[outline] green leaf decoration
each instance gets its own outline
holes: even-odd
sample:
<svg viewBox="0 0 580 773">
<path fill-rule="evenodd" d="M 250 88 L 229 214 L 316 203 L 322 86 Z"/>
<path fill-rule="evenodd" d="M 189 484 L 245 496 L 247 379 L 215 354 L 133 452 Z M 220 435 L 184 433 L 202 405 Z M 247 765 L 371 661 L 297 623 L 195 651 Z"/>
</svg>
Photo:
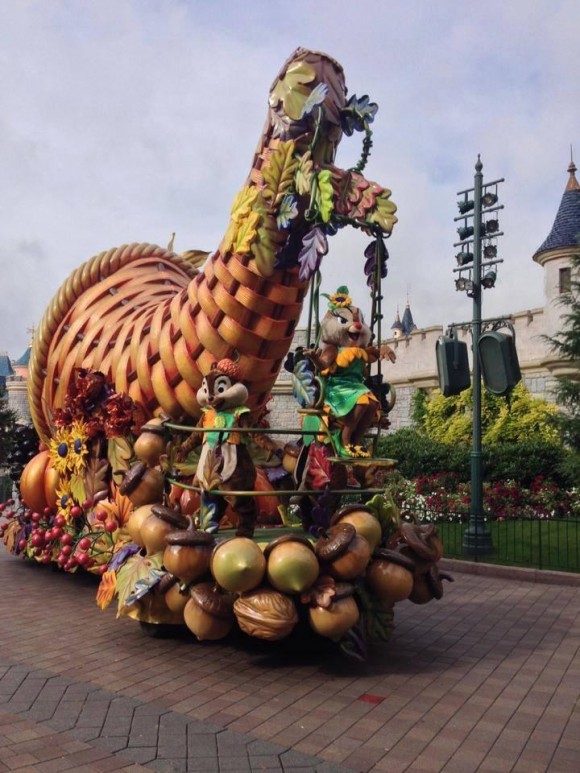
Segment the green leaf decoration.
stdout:
<svg viewBox="0 0 580 773">
<path fill-rule="evenodd" d="M 361 609 L 364 625 L 366 637 L 369 641 L 378 642 L 387 642 L 391 636 L 394 629 L 394 615 L 393 606 L 385 603 L 377 599 L 375 595 L 370 593 L 363 581 L 358 581 L 356 585 L 357 596 Z"/>
<path fill-rule="evenodd" d="M 390 491 L 386 490 L 384 494 L 377 494 L 365 503 L 371 510 L 381 525 L 384 539 L 399 528 L 401 522 L 400 511 L 395 502 Z"/>
<path fill-rule="evenodd" d="M 281 100 L 285 112 L 292 120 L 298 120 L 302 117 L 307 99 L 312 91 L 306 84 L 312 82 L 316 76 L 315 70 L 304 61 L 297 61 L 289 66 L 283 77 L 278 80 L 270 95 L 270 105 L 275 109 Z"/>
<path fill-rule="evenodd" d="M 309 195 L 310 193 L 313 170 L 313 164 L 311 151 L 307 150 L 300 158 L 295 172 L 294 183 L 297 193 L 301 195 Z"/>
<path fill-rule="evenodd" d="M 125 613 L 125 608 L 127 605 L 127 601 L 137 586 L 137 582 L 145 580 L 153 569 L 160 570 L 162 566 L 163 555 L 161 552 L 150 556 L 143 556 L 139 554 L 135 554 L 126 560 L 117 573 L 117 581 L 118 609 L 117 618 Z"/>
<path fill-rule="evenodd" d="M 230 211 L 231 217 L 234 222 L 238 223 L 246 217 L 251 211 L 257 199 L 259 191 L 256 187 L 244 186 L 238 193 L 235 198 Z"/>
<path fill-rule="evenodd" d="M 82 502 L 86 499 L 92 499 L 96 501 L 100 498 L 104 498 L 108 493 L 109 487 L 106 479 L 108 470 L 108 464 L 107 460 L 95 458 L 90 458 L 85 471 L 84 480 L 84 486 L 85 494 L 84 499 L 78 500 Z"/>
<path fill-rule="evenodd" d="M 272 275 L 274 271 L 274 263 L 277 252 L 284 243 L 286 239 L 286 235 L 282 232 L 278 230 L 275 218 L 271 215 L 265 215 L 263 219 L 262 225 L 258 230 L 258 237 L 252 246 L 252 253 L 256 262 L 257 267 L 262 276 L 268 277 Z"/>
<path fill-rule="evenodd" d="M 379 226 L 384 233 L 390 234 L 397 220 L 395 214 L 397 207 L 390 199 L 391 191 L 385 190 L 376 198 L 375 209 L 368 217 L 368 221 Z"/>
<path fill-rule="evenodd" d="M 334 208 L 332 180 L 332 176 L 330 170 L 321 170 L 317 176 L 317 184 L 316 201 L 321 219 L 324 223 L 328 223 Z"/>
<path fill-rule="evenodd" d="M 302 521 L 301 512 L 299 506 L 290 504 L 292 505 L 282 505 L 278 506 L 278 511 L 280 515 L 282 522 L 285 527 L 296 528 L 302 528 Z"/>
<path fill-rule="evenodd" d="M 250 252 L 252 244 L 256 237 L 257 233 L 257 229 L 261 220 L 261 216 L 257 211 L 250 212 L 240 221 L 234 244 L 234 250 L 236 254 L 244 255 Z"/>
<path fill-rule="evenodd" d="M 69 486 L 72 497 L 77 504 L 80 504 L 87 499 L 87 493 L 85 485 L 85 480 L 82 475 L 73 474 L 70 479 Z M 89 465 L 94 461 L 99 461 L 91 459 Z"/>
<path fill-rule="evenodd" d="M 287 192 L 291 190 L 293 185 L 295 172 L 299 161 L 294 157 L 295 143 L 291 140 L 279 142 L 272 152 L 268 154 L 267 159 L 261 169 L 265 185 L 261 194 L 271 207 L 277 206 L 282 200 Z"/>
<path fill-rule="evenodd" d="M 109 465 L 111 466 L 113 479 L 117 486 L 121 485 L 125 473 L 130 467 L 130 463 L 133 457 L 133 450 L 131 445 L 127 439 L 122 437 L 118 437 L 109 439 L 107 453 Z"/>
</svg>

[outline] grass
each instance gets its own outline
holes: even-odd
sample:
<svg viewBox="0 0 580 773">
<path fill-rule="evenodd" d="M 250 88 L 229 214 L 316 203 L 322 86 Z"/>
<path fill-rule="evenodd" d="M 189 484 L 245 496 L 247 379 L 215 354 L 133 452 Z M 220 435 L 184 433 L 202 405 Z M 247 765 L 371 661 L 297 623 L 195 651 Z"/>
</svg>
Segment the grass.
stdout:
<svg viewBox="0 0 580 773">
<path fill-rule="evenodd" d="M 580 521 L 570 519 L 566 520 L 545 520 L 519 519 L 493 522 L 488 524 L 491 532 L 494 550 L 491 555 L 482 556 L 480 560 L 489 563 L 520 566 L 570 572 L 580 572 Z M 444 545 L 446 558 L 470 559 L 462 551 L 463 533 L 468 523 L 459 523 L 439 522 L 438 526 Z"/>
</svg>

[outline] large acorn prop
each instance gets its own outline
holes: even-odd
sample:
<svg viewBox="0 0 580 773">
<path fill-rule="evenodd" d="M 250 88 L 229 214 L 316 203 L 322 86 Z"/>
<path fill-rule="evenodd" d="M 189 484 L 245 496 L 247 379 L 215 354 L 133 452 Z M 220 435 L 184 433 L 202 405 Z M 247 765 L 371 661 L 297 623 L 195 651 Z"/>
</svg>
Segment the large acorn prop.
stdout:
<svg viewBox="0 0 580 773">
<path fill-rule="evenodd" d="M 413 589 L 414 583 L 414 572 L 415 564 L 411 559 L 395 551 L 387 549 L 377 549 L 373 555 L 373 559 L 369 565 L 366 574 L 366 580 L 369 586 L 379 599 L 387 604 L 393 604 L 409 597 Z"/>
<path fill-rule="evenodd" d="M 137 458 L 148 466 L 153 467 L 158 466 L 161 455 L 165 453 L 166 447 L 166 432 L 163 424 L 163 420 L 159 418 L 154 418 L 145 423 L 141 428 L 140 433 L 134 444 L 134 452 Z"/>
<path fill-rule="evenodd" d="M 348 581 L 355 579 L 363 574 L 370 559 L 371 553 L 369 544 L 365 537 L 358 533 L 353 525 L 349 523 L 338 523 L 327 530 L 318 540 L 315 547 L 316 554 L 324 569 L 337 580 Z"/>
<path fill-rule="evenodd" d="M 235 620 L 232 607 L 233 607 L 234 595 L 222 592 L 214 583 L 207 582 L 195 585 L 190 590 L 190 597 L 184 608 L 184 619 L 187 626 L 199 640 L 220 640 L 229 634 L 234 624 Z"/>
<path fill-rule="evenodd" d="M 440 599 L 443 595 L 443 589 L 442 580 L 454 581 L 451 575 L 439 570 L 437 564 L 443 554 L 443 545 L 438 533 L 437 525 L 427 524 L 403 523 L 397 533 L 389 541 L 389 546 L 401 555 L 411 560 L 413 567 L 413 585 L 409 598 L 413 603 L 424 604 L 434 599 Z"/>
<path fill-rule="evenodd" d="M 336 512 L 331 520 L 331 525 L 342 523 L 349 523 L 354 526 L 357 533 L 365 538 L 369 544 L 371 554 L 379 545 L 382 538 L 382 530 L 381 525 L 376 517 L 370 507 L 359 504 L 349 504 L 342 507 Z"/>
<path fill-rule="evenodd" d="M 153 505 L 151 508 L 151 515 L 144 520 L 140 528 L 140 536 L 148 556 L 165 550 L 167 537 L 172 532 L 176 530 L 183 530 L 187 528 L 189 524 L 188 519 L 179 513 L 169 508 L 162 505 Z"/>
<path fill-rule="evenodd" d="M 260 585 L 264 577 L 266 569 L 266 558 L 258 545 L 247 537 L 233 537 L 217 544 L 213 551 L 211 558 L 211 572 L 218 584 L 227 591 L 238 593 L 249 591 Z"/>
<path fill-rule="evenodd" d="M 267 563 L 267 580 L 278 591 L 290 594 L 299 594 L 303 592 L 314 584 L 319 575 L 320 569 L 312 543 L 305 536 L 288 534 L 276 539 L 265 548 L 264 553 Z"/>
<path fill-rule="evenodd" d="M 354 598 L 354 586 L 349 583 L 337 583 L 328 594 L 319 594 L 309 609 L 309 621 L 312 628 L 317 634 L 333 640 L 338 640 L 358 622 L 360 617 L 359 608 Z"/>
<path fill-rule="evenodd" d="M 211 555 L 215 544 L 215 540 L 212 534 L 202 531 L 186 529 L 169 532 L 165 537 L 166 546 L 163 555 L 163 564 L 166 570 L 176 576 L 182 583 L 187 584 L 197 581 L 209 572 Z"/>
<path fill-rule="evenodd" d="M 135 508 L 152 503 L 159 503 L 162 501 L 164 488 L 164 478 L 161 470 L 154 467 L 150 467 L 142 461 L 135 463 L 125 475 L 120 487 L 120 494 L 127 496 Z"/>
</svg>

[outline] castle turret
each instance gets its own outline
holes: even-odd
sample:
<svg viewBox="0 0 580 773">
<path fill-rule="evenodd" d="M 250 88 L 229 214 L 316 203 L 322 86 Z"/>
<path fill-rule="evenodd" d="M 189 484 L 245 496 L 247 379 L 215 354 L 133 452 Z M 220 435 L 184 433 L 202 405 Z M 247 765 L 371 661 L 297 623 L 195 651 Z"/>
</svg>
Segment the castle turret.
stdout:
<svg viewBox="0 0 580 773">
<path fill-rule="evenodd" d="M 400 338 L 404 334 L 404 330 L 403 325 L 400 318 L 399 309 L 397 309 L 395 320 L 391 327 L 392 333 L 392 338 Z"/>
<path fill-rule="evenodd" d="M 572 159 L 568 169 L 569 177 L 551 231 L 532 258 L 544 268 L 545 312 L 545 335 L 552 336 L 556 335 L 561 327 L 560 318 L 563 310 L 558 302 L 559 297 L 569 289 L 571 276 L 571 256 L 580 252 L 580 185 L 576 177 L 576 167 Z"/>
<path fill-rule="evenodd" d="M 409 300 L 407 300 L 406 308 L 405 309 L 402 320 L 403 334 L 407 336 L 412 332 L 417 329 L 417 325 L 414 322 L 412 312 L 411 312 Z"/>
</svg>

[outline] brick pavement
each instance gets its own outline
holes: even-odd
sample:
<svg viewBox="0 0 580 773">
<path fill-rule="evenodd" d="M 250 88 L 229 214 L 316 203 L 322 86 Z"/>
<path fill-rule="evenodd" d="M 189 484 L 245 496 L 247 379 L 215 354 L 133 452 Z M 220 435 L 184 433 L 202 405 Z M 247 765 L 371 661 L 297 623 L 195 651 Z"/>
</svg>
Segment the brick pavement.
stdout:
<svg viewBox="0 0 580 773">
<path fill-rule="evenodd" d="M 396 632 L 388 646 L 377 651 L 365 666 L 343 662 L 323 647 L 318 651 L 285 643 L 271 645 L 241 638 L 235 642 L 199 644 L 186 634 L 166 640 L 146 638 L 133 620 L 115 620 L 114 610 L 99 611 L 94 602 L 95 578 L 68 576 L 14 558 L 0 550 L 1 617 L 0 638 L 0 771 L 209 771 L 375 771 L 427 773 L 514 772 L 576 773 L 580 768 L 580 588 L 466 574 L 459 575 L 442 600 L 420 608 L 405 601 L 396 608 Z"/>
</svg>

